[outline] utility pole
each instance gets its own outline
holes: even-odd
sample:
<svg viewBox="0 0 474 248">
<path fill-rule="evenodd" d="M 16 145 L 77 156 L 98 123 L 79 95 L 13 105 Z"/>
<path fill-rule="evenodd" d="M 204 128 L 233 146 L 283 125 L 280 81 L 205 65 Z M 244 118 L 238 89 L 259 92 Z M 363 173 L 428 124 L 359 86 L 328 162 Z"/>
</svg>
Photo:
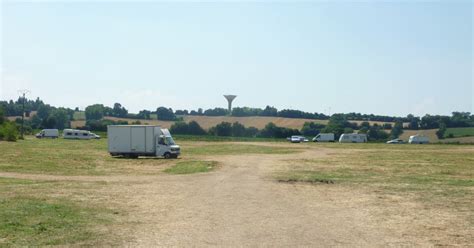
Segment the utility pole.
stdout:
<svg viewBox="0 0 474 248">
<path fill-rule="evenodd" d="M 25 109 L 26 93 L 27 95 L 30 91 L 25 89 L 17 91 L 21 96 L 22 94 L 22 122 L 21 126 L 20 139 L 24 139 L 24 123 Z"/>
</svg>

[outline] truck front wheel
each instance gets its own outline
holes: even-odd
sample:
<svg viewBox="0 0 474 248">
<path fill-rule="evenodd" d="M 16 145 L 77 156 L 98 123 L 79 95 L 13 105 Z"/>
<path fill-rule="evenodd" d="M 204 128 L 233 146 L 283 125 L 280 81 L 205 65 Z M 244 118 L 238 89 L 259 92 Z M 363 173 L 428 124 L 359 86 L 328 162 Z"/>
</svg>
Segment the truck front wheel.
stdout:
<svg viewBox="0 0 474 248">
<path fill-rule="evenodd" d="M 164 156 L 165 159 L 170 159 L 171 158 L 171 154 L 169 153 L 165 153 Z"/>
</svg>

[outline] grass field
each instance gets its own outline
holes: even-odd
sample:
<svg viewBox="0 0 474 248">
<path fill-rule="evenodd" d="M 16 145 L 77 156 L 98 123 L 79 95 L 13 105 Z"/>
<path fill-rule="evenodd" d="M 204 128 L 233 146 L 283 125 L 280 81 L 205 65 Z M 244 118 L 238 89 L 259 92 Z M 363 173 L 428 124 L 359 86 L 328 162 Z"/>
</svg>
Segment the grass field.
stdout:
<svg viewBox="0 0 474 248">
<path fill-rule="evenodd" d="M 75 120 L 86 120 L 85 112 L 83 111 L 76 111 L 75 113 L 74 111 L 73 118 Z"/>
<path fill-rule="evenodd" d="M 445 133 L 445 138 L 450 138 L 451 136 L 455 138 L 463 137 L 467 137 L 474 136 L 474 128 L 470 127 L 472 128 L 448 128 Z"/>
<path fill-rule="evenodd" d="M 164 172 L 171 174 L 190 174 L 197 173 L 208 172 L 214 169 L 217 165 L 218 164 L 214 161 L 186 161 L 182 162 L 179 162 L 173 166 L 164 170 Z"/>
<path fill-rule="evenodd" d="M 224 140 L 196 140 L 192 137 L 176 136 L 176 140 L 182 149 L 182 157 L 169 160 L 153 158 L 128 159 L 112 158 L 107 152 L 106 140 L 39 140 L 31 137 L 14 143 L 0 142 L 0 246 L 72 245 L 107 246 L 202 245 L 220 236 L 226 241 L 226 228 L 237 234 L 239 229 L 242 218 L 270 225 L 252 230 L 279 233 L 278 225 L 273 225 L 273 216 L 285 213 L 277 219 L 287 225 L 305 226 L 309 231 L 316 222 L 341 227 L 336 230 L 328 229 L 328 234 L 353 231 L 344 228 L 360 224 L 367 218 L 374 218 L 376 224 L 364 223 L 370 226 L 381 225 L 378 229 L 390 226 L 389 236 L 371 240 L 371 234 L 362 232 L 350 237 L 355 241 L 362 235 L 371 242 L 393 239 L 405 240 L 410 245 L 467 245 L 473 241 L 469 234 L 474 228 L 474 208 L 472 204 L 474 188 L 474 147 L 470 145 L 409 145 L 316 143 L 294 144 L 261 139 L 257 142 Z M 366 208 L 371 208 L 371 215 L 353 223 L 347 216 L 366 212 Z M 292 216 L 298 214 L 331 212 L 336 209 L 329 221 L 324 215 Z M 189 242 L 173 235 L 184 230 L 194 238 Z M 302 236 L 296 232 L 291 242 L 299 242 L 319 235 Z M 335 192 L 343 192 L 356 197 L 350 201 Z M 209 218 L 216 222 L 211 225 L 219 228 L 207 231 Z M 359 199 L 373 199 L 378 199 L 371 201 L 362 206 Z M 219 215 L 214 218 L 205 215 L 206 211 Z M 300 206 L 308 206 L 307 212 L 298 210 Z M 168 238 L 171 243 L 154 243 Z M 437 236 L 435 241 L 426 241 L 427 237 Z M 329 208 L 317 205 L 327 201 Z M 258 235 L 264 239 L 273 235 Z M 292 238 L 284 229 L 282 234 Z M 204 238 L 209 240 L 205 242 L 196 241 Z M 258 209 L 265 209 L 264 213 L 258 213 Z"/>
</svg>

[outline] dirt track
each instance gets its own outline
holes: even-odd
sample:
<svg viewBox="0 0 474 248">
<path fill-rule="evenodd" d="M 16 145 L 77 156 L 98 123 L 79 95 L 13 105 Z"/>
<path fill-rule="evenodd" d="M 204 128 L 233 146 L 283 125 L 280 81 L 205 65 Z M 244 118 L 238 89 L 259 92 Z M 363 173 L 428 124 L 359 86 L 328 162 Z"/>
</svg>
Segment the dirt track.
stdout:
<svg viewBox="0 0 474 248">
<path fill-rule="evenodd" d="M 277 166 L 294 155 L 241 155 L 235 156 L 201 157 L 218 161 L 220 165 L 219 169 L 210 173 L 187 175 L 181 175 L 88 177 L 31 175 L 0 172 L 0 176 L 32 179 L 49 180 L 107 181 L 113 183 L 98 193 L 112 206 L 119 206 L 128 212 L 113 231 L 123 238 L 122 245 L 147 247 L 156 246 L 352 246 L 428 246 L 436 244 L 452 244 L 453 240 L 447 239 L 439 240 L 435 232 L 424 233 L 424 226 L 435 225 L 437 216 L 430 220 L 431 213 L 423 213 L 423 207 L 406 199 L 383 199 L 373 192 L 360 189 L 351 189 L 335 184 L 319 184 L 313 185 L 278 183 L 270 177 Z M 299 157 L 326 156 L 326 150 L 311 150 L 297 156 Z"/>
</svg>

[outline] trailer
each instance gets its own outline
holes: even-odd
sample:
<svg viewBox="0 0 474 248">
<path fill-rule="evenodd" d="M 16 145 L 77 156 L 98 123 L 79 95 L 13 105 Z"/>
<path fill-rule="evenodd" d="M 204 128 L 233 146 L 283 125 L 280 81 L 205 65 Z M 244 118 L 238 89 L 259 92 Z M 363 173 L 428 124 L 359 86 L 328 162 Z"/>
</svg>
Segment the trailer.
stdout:
<svg viewBox="0 0 474 248">
<path fill-rule="evenodd" d="M 111 156 L 122 156 L 132 158 L 136 158 L 142 156 L 172 158 L 177 158 L 180 154 L 180 148 L 174 141 L 168 129 L 163 129 L 158 126 L 148 125 L 107 125 L 108 147 L 108 151 Z"/>
<path fill-rule="evenodd" d="M 63 132 L 63 138 L 66 139 L 100 139 L 100 136 L 96 134 L 86 130 L 67 129 L 64 129 Z"/>
<path fill-rule="evenodd" d="M 365 134 L 359 134 L 354 133 L 350 134 L 342 134 L 340 137 L 339 142 L 342 143 L 363 143 L 367 142 L 367 135 Z"/>
</svg>

